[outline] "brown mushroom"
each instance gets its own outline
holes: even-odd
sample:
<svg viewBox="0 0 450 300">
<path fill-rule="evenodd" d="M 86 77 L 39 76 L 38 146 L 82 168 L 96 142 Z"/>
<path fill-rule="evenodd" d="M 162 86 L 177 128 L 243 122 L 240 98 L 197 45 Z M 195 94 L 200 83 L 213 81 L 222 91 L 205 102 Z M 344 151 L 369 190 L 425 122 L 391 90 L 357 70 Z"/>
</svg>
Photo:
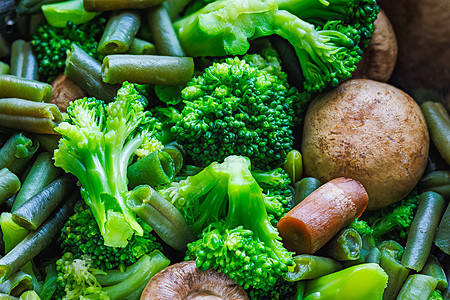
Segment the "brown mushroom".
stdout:
<svg viewBox="0 0 450 300">
<path fill-rule="evenodd" d="M 361 78 L 370 79 L 382 82 L 387 82 L 390 78 L 396 64 L 397 54 L 398 50 L 396 37 L 392 26 L 386 14 L 381 9 L 375 22 L 376 29 L 374 31 L 368 47 L 364 51 L 363 56 L 356 70 L 353 74 L 352 78 Z"/>
<path fill-rule="evenodd" d="M 77 99 L 87 96 L 87 93 L 72 80 L 64 74 L 62 73 L 55 78 L 51 83 L 53 92 L 52 93 L 52 97 L 50 102 L 56 104 L 62 112 L 66 112 L 67 108 L 71 102 Z"/>
<path fill-rule="evenodd" d="M 248 296 L 243 288 L 224 274 L 211 269 L 203 271 L 196 267 L 195 261 L 186 261 L 174 264 L 164 269 L 155 275 L 149 282 L 145 288 L 141 296 L 140 300 L 249 300 Z"/>
</svg>

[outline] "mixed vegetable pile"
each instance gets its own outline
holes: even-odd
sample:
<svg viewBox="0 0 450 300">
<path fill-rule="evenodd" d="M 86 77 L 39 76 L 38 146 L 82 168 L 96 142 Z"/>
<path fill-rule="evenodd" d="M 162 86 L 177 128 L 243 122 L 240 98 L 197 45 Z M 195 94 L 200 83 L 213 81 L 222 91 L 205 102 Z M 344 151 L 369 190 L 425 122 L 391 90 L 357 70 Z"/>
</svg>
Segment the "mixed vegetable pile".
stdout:
<svg viewBox="0 0 450 300">
<path fill-rule="evenodd" d="M 0 299 L 308 299 L 450 299 L 450 205 L 450 135 L 449 107 L 438 101 L 415 101 L 399 89 L 361 71 L 373 48 L 381 13 L 377 0 L 67 0 L 5 0 L 0 8 L 0 89 Z M 374 132 L 374 124 L 388 128 L 381 138 Z M 394 147 L 368 147 L 385 139 Z M 408 137 L 423 134 L 416 143 L 410 143 Z M 388 80 L 394 68 L 385 68 Z M 372 107 L 383 107 L 381 115 Z"/>
</svg>

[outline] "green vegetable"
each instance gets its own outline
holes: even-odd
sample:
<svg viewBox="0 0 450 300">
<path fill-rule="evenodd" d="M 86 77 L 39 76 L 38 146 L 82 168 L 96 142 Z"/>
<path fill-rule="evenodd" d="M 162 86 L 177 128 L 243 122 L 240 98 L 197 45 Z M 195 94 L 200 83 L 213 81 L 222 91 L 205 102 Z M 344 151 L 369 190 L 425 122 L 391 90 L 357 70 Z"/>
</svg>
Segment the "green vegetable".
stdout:
<svg viewBox="0 0 450 300">
<path fill-rule="evenodd" d="M 423 192 L 428 191 L 432 191 L 441 194 L 445 198 L 450 198 L 450 170 L 436 170 L 429 173 L 422 177 L 418 185 L 422 193 Z"/>
<path fill-rule="evenodd" d="M 92 57 L 99 59 L 99 54 L 97 53 L 98 41 L 104 30 L 104 25 L 107 21 L 103 18 L 98 18 L 79 25 L 69 22 L 63 27 L 56 27 L 49 24 L 45 24 L 38 27 L 34 32 L 31 39 L 31 44 L 39 65 L 38 73 L 41 81 L 50 82 L 60 73 L 64 71 L 67 50 L 70 50 L 72 45 L 77 45 Z"/>
<path fill-rule="evenodd" d="M 142 184 L 148 185 L 152 187 L 169 184 L 173 181 L 175 174 L 175 165 L 170 155 L 166 151 L 158 150 L 151 153 L 129 166 L 127 171 L 127 175 L 129 182 L 129 187 L 132 188 Z"/>
<path fill-rule="evenodd" d="M 111 247 L 104 245 L 104 241 L 92 212 L 85 203 L 79 202 L 75 207 L 75 212 L 64 225 L 61 231 L 59 241 L 64 252 L 71 252 L 74 257 L 78 259 L 88 255 L 92 260 L 92 266 L 104 271 L 118 268 L 122 270 L 136 262 L 142 256 L 148 254 L 156 249 L 161 249 L 161 245 L 157 242 L 155 237 L 152 233 L 152 228 L 140 219 L 137 219 L 138 224 L 143 228 L 143 235 L 141 236 L 134 234 L 128 242 L 127 247 Z"/>
<path fill-rule="evenodd" d="M 9 279 L 0 284 L 0 293 L 4 293 L 8 294 L 12 296 L 18 297 L 25 291 L 33 289 L 33 285 L 32 280 L 30 275 L 22 271 L 19 271 L 9 277 Z"/>
<path fill-rule="evenodd" d="M 10 66 L 7 63 L 0 61 L 0 74 L 9 74 L 10 70 Z"/>
<path fill-rule="evenodd" d="M 81 24 L 87 22 L 91 20 L 99 14 L 95 13 L 84 11 L 83 4 L 83 0 L 72 0 L 68 1 L 65 1 L 52 4 L 46 4 L 42 6 L 42 11 L 47 21 L 51 26 L 60 27 L 65 27 L 68 22 L 70 22 L 76 25 Z"/>
<path fill-rule="evenodd" d="M 396 300 L 410 300 L 425 299 L 429 299 L 429 298 L 436 287 L 438 280 L 430 276 L 425 275 L 421 274 L 415 274 L 409 276 L 402 288 Z"/>
<path fill-rule="evenodd" d="M 1 169 L 0 170 L 0 204 L 4 203 L 7 199 L 15 194 L 20 189 L 21 185 L 21 183 L 18 177 L 7 168 L 3 168 Z"/>
<path fill-rule="evenodd" d="M 125 203 L 125 195 L 128 191 L 127 184 L 127 168 L 132 156 L 146 138 L 157 137 L 160 125 L 150 113 L 144 111 L 146 101 L 135 89 L 133 84 L 125 82 L 117 94 L 116 100 L 106 105 L 100 100 L 93 98 L 87 98 L 79 99 L 71 103 L 67 110 L 69 119 L 59 125 L 56 131 L 62 134 L 58 149 L 54 152 L 55 165 L 76 176 L 81 184 L 81 190 L 82 196 L 91 209 L 104 239 L 105 245 L 113 247 L 125 247 L 130 237 L 135 233 L 142 235 L 143 231 L 132 212 Z"/>
<path fill-rule="evenodd" d="M 446 109 L 442 103 L 428 101 L 423 103 L 420 107 L 421 109 L 430 132 L 430 137 L 436 147 L 444 160 L 450 165 L 450 142 L 449 138 L 450 134 L 450 116 Z"/>
<path fill-rule="evenodd" d="M 49 102 L 51 98 L 52 94 L 52 88 L 50 84 L 45 83 L 37 81 L 32 79 L 24 78 L 13 75 L 0 75 L 0 85 L 3 87 L 0 91 L 0 98 L 19 98 L 39 102 Z"/>
<path fill-rule="evenodd" d="M 291 182 L 295 183 L 295 182 L 299 181 L 302 177 L 303 169 L 303 165 L 301 153 L 297 150 L 293 150 L 289 151 L 286 157 L 286 161 L 283 166 L 283 168 L 289 175 Z"/>
<path fill-rule="evenodd" d="M 366 263 L 346 268 L 340 271 L 311 280 L 306 282 L 304 300 L 328 299 L 365 300 L 376 300 L 381 299 L 384 290 L 388 280 L 388 276 L 378 264 L 370 263 Z"/>
<path fill-rule="evenodd" d="M 10 71 L 9 74 L 32 80 L 38 80 L 38 64 L 35 56 L 32 51 L 31 44 L 22 39 L 18 39 L 13 42 L 11 46 Z"/>
<path fill-rule="evenodd" d="M 152 55 L 156 54 L 156 50 L 155 45 L 151 43 L 141 39 L 135 37 L 129 47 L 128 51 L 126 52 L 127 54 L 144 55 Z"/>
<path fill-rule="evenodd" d="M 328 274 L 339 271 L 343 268 L 341 264 L 337 261 L 329 257 L 320 256 L 303 254 L 304 255 L 297 255 L 293 257 L 294 262 L 295 266 L 293 271 L 288 272 L 286 279 L 290 281 L 295 281 L 309 279 L 315 279 Z"/>
<path fill-rule="evenodd" d="M 449 203 L 439 224 L 434 242 L 435 245 L 448 255 L 450 255 L 450 203 Z"/>
<path fill-rule="evenodd" d="M 434 255 L 430 255 L 425 265 L 421 271 L 422 274 L 431 276 L 437 279 L 438 279 L 437 289 L 442 290 L 446 289 L 448 285 L 448 284 L 445 272 L 440 262 Z"/>
<path fill-rule="evenodd" d="M 31 160 L 33 156 L 36 152 L 39 147 L 39 143 L 35 140 L 31 138 L 28 138 L 25 134 L 21 133 L 17 133 L 12 135 L 0 149 L 0 169 L 7 168 L 16 175 L 19 176 L 23 172 L 26 167 L 27 163 Z M 0 102 L 0 110 L 1 108 L 1 100 Z"/>
<path fill-rule="evenodd" d="M 296 205 L 302 201 L 310 194 L 322 185 L 322 184 L 318 179 L 311 177 L 305 177 L 300 180 L 300 181 L 295 183 L 295 191 L 294 204 Z"/>
<path fill-rule="evenodd" d="M 355 229 L 351 228 L 344 228 L 333 237 L 321 250 L 329 256 L 339 261 L 357 260 L 360 256 L 362 245 L 362 240 L 360 235 Z"/>
<path fill-rule="evenodd" d="M 384 297 L 388 299 L 395 299 L 400 291 L 403 285 L 409 274 L 410 270 L 404 266 L 397 260 L 386 250 L 382 250 L 381 253 L 379 265 L 380 265 L 389 277 L 387 285 L 384 293 Z"/>
<path fill-rule="evenodd" d="M 41 290 L 39 294 L 41 300 L 50 300 L 56 290 L 57 275 L 56 264 L 52 263 L 50 263 L 45 266 L 44 272 L 45 270 L 45 277 Z"/>
<path fill-rule="evenodd" d="M 188 155 L 195 159 L 197 164 L 205 166 L 214 161 L 221 161 L 229 155 L 237 154 L 249 157 L 254 168 L 275 168 L 280 166 L 285 162 L 287 154 L 293 148 L 293 115 L 292 104 L 298 96 L 297 92 L 294 88 L 290 88 L 286 80 L 286 74 L 282 72 L 278 58 L 271 54 L 265 59 L 258 55 L 250 55 L 241 59 L 237 57 L 225 59 L 219 62 L 215 63 L 198 76 L 193 78 L 182 92 L 183 101 L 185 105 L 181 113 L 183 118 L 172 127 L 171 132 L 178 143 L 182 144 Z"/>
<path fill-rule="evenodd" d="M 257 181 L 253 178 L 250 168 L 250 159 L 240 156 L 228 156 L 223 163 L 214 162 L 196 175 L 188 177 L 180 182 L 173 182 L 172 186 L 159 191 L 183 213 L 193 232 L 200 239 L 188 245 L 186 260 L 196 259 L 196 263 L 199 268 L 204 269 L 211 267 L 227 275 L 245 288 L 251 287 L 268 291 L 288 272 L 289 267 L 293 267 L 292 253 L 288 251 L 282 246 L 280 237 L 275 227 L 271 225 L 264 201 L 265 196 Z"/>
</svg>

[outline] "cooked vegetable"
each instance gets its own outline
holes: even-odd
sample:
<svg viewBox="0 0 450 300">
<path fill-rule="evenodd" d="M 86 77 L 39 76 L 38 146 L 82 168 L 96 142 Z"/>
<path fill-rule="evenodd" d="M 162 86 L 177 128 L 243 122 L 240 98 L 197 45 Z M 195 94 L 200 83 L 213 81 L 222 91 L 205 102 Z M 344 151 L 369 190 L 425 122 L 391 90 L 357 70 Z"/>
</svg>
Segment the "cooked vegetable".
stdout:
<svg viewBox="0 0 450 300">
<path fill-rule="evenodd" d="M 0 98 L 20 98 L 33 101 L 40 102 L 48 102 L 51 98 L 52 92 L 52 88 L 50 84 L 45 83 L 41 82 L 31 79 L 24 78 L 13 75 L 0 75 L 0 85 L 3 87 L 0 91 Z"/>
<path fill-rule="evenodd" d="M 38 149 L 39 148 L 39 144 L 35 139 L 27 137 L 24 133 L 17 133 L 12 135 L 0 149 L 0 169 L 7 168 L 17 176 L 21 175 L 24 170 Z M 1 101 L 0 106 L 1 108 Z"/>
<path fill-rule="evenodd" d="M 297 150 L 293 150 L 289 151 L 286 156 L 286 161 L 283 165 L 283 168 L 289 175 L 291 182 L 294 183 L 301 179 L 302 177 L 303 167 L 301 153 Z"/>
<path fill-rule="evenodd" d="M 337 178 L 328 182 L 317 189 L 280 219 L 277 225 L 277 228 L 282 238 L 283 244 L 288 250 L 296 252 L 298 254 L 311 254 L 315 252 L 323 246 L 341 229 L 363 213 L 369 200 L 366 192 L 361 184 L 355 180 L 344 178 Z"/>
<path fill-rule="evenodd" d="M 93 19 L 98 14 L 96 13 L 88 12 L 84 10 L 83 5 L 83 0 L 70 0 L 66 1 L 42 5 L 42 11 L 47 21 L 51 26 L 60 27 L 65 27 L 69 21 L 70 22 L 76 25 L 80 24 L 85 23 Z"/>
<path fill-rule="evenodd" d="M 303 280 L 310 279 L 315 279 L 328 274 L 339 271 L 343 268 L 342 264 L 337 261 L 333 259 L 328 257 L 304 254 L 293 256 L 294 264 L 295 262 L 294 270 L 288 272 L 286 276 L 286 280 L 293 281 Z"/>
<path fill-rule="evenodd" d="M 128 191 L 127 184 L 127 169 L 130 159 L 145 139 L 158 136 L 159 124 L 156 119 L 144 110 L 146 104 L 143 98 L 135 89 L 133 84 L 125 82 L 117 94 L 116 100 L 106 105 L 100 100 L 93 98 L 83 98 L 72 102 L 68 109 L 68 120 L 59 124 L 56 131 L 62 134 L 58 149 L 54 152 L 55 165 L 76 176 L 82 185 L 81 193 L 83 198 L 90 207 L 97 222 L 106 246 L 125 247 L 130 237 L 135 233 L 142 235 L 143 231 L 132 212 L 125 203 L 125 195 Z"/>
<path fill-rule="evenodd" d="M 433 192 L 425 192 L 420 195 L 418 208 L 413 221 L 408 236 L 405 251 L 402 257 L 401 263 L 405 266 L 416 271 L 420 271 L 425 264 L 429 256 L 438 225 L 444 212 L 446 203 L 442 196 Z"/>
<path fill-rule="evenodd" d="M 450 170 L 437 170 L 429 173 L 422 177 L 418 185 L 421 192 L 432 191 L 442 195 L 445 198 L 450 198 Z"/>
<path fill-rule="evenodd" d="M 152 187 L 169 184 L 173 181 L 175 174 L 175 165 L 169 153 L 161 150 L 157 150 L 150 153 L 128 167 L 127 172 L 128 184 L 130 188 L 134 188 L 139 185 L 148 185 Z"/>
<path fill-rule="evenodd" d="M 381 250 L 381 254 L 379 264 L 381 268 L 385 271 L 388 276 L 388 282 L 383 294 L 383 299 L 395 299 L 402 288 L 402 287 L 410 272 L 410 270 L 403 265 L 396 259 L 394 255 L 385 250 Z"/>
<path fill-rule="evenodd" d="M 127 54 L 144 55 L 152 55 L 156 54 L 156 50 L 155 45 L 149 42 L 135 37 L 129 47 Z"/>
<path fill-rule="evenodd" d="M 363 79 L 351 79 L 331 91 L 320 94 L 309 106 L 305 119 L 301 149 L 305 176 L 311 176 L 323 182 L 341 176 L 354 179 L 362 183 L 369 196 L 368 210 L 380 209 L 400 200 L 411 192 L 420 179 L 426 167 L 429 144 L 429 135 L 425 120 L 417 103 L 407 94 L 391 85 Z"/>
<path fill-rule="evenodd" d="M 10 66 L 4 62 L 0 61 L 0 74 L 6 74 L 4 75 L 9 74 L 10 70 Z"/>
<path fill-rule="evenodd" d="M 112 10 L 131 9 L 135 9 L 133 8 L 140 9 L 147 8 L 159 4 L 164 0 L 138 0 L 116 1 L 90 0 L 83 0 L 84 9 L 89 12 L 102 11 Z"/>
<path fill-rule="evenodd" d="M 438 280 L 430 276 L 425 275 L 421 274 L 415 274 L 409 276 L 402 288 L 396 300 L 403 300 L 424 299 L 428 299 L 436 287 Z"/>
<path fill-rule="evenodd" d="M 38 80 L 38 64 L 35 56 L 32 51 L 31 44 L 22 39 L 18 39 L 13 42 L 11 46 L 10 71 L 9 74 L 32 80 Z"/>
<path fill-rule="evenodd" d="M 430 255 L 426 263 L 422 269 L 421 272 L 422 274 L 434 277 L 434 278 L 438 279 L 437 289 L 442 290 L 446 289 L 448 285 L 448 283 L 445 272 L 441 264 L 438 259 L 434 255 Z"/>
<path fill-rule="evenodd" d="M 18 297 L 24 292 L 33 289 L 33 285 L 32 280 L 30 275 L 24 272 L 19 270 L 19 271 L 9 277 L 9 279 L 0 284 L 0 292 L 3 293 L 16 297 Z"/>
<path fill-rule="evenodd" d="M 86 92 L 78 85 L 64 73 L 60 73 L 51 83 L 52 89 L 53 89 L 52 96 L 50 102 L 57 105 L 61 112 L 66 112 L 69 105 L 72 101 L 88 96 Z"/>
<path fill-rule="evenodd" d="M 295 183 L 295 193 L 294 204 L 296 205 L 302 201 L 309 195 L 322 185 L 322 183 L 318 180 L 312 177 L 305 177 L 300 180 L 300 181 Z"/>
<path fill-rule="evenodd" d="M 18 177 L 7 168 L 5 167 L 1 169 L 0 170 L 0 204 L 4 203 L 7 199 L 15 194 L 20 189 L 21 185 L 21 183 Z"/>
<path fill-rule="evenodd" d="M 439 224 L 434 242 L 435 245 L 448 255 L 450 255 L 450 204 L 448 204 L 443 216 Z"/>
<path fill-rule="evenodd" d="M 321 250 L 329 256 L 339 261 L 352 261 L 360 259 L 362 244 L 362 240 L 360 235 L 355 229 L 351 228 L 344 228 L 335 235 Z"/>
<path fill-rule="evenodd" d="M 182 144 L 188 155 L 194 159 L 199 165 L 205 166 L 214 161 L 221 161 L 229 155 L 237 154 L 249 157 L 254 167 L 263 169 L 279 167 L 284 163 L 288 152 L 293 149 L 293 115 L 292 104 L 298 97 L 298 93 L 294 88 L 290 88 L 286 80 L 286 75 L 281 69 L 278 59 L 274 53 L 268 53 L 266 58 L 256 55 L 250 55 L 241 59 L 237 57 L 225 59 L 213 64 L 198 76 L 194 77 L 182 91 L 183 101 L 185 105 L 181 113 L 182 117 L 170 131 L 178 143 Z"/>
</svg>

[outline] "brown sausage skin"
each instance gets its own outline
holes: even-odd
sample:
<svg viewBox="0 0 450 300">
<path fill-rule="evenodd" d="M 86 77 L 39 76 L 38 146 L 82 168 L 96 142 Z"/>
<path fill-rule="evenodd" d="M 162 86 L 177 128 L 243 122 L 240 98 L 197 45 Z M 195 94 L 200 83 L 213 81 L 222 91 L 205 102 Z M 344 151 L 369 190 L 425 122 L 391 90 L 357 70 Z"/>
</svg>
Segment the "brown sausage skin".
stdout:
<svg viewBox="0 0 450 300">
<path fill-rule="evenodd" d="M 284 216 L 280 220 L 277 225 L 278 230 L 284 245 L 287 249 L 298 254 L 313 254 L 334 236 L 337 232 L 363 213 L 369 201 L 368 195 L 361 183 L 355 180 L 347 178 L 340 177 L 332 180 L 323 185 L 307 197 Z"/>
</svg>

